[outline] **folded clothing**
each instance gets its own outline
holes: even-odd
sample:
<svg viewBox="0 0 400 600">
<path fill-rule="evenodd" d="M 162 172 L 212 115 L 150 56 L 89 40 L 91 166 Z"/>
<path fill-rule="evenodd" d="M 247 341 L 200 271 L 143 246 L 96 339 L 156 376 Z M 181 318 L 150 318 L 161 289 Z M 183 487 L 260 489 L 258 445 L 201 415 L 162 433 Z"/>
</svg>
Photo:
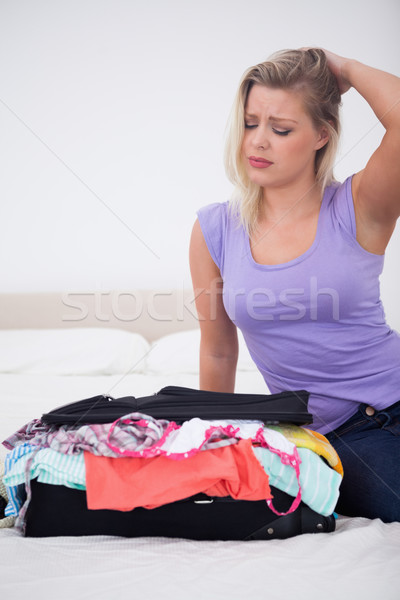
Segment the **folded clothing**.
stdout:
<svg viewBox="0 0 400 600">
<path fill-rule="evenodd" d="M 5 474 L 3 479 L 8 495 L 8 503 L 5 510 L 5 516 L 17 516 L 26 499 L 25 482 L 37 478 L 39 482 L 66 486 L 78 489 L 86 489 L 83 452 L 77 455 L 66 455 L 49 448 L 42 448 L 25 442 L 6 455 L 5 464 Z"/>
<path fill-rule="evenodd" d="M 86 490 L 85 477 L 85 468 L 83 454 L 75 455 L 66 455 L 48 448 L 41 449 L 36 446 L 30 445 L 30 452 L 25 452 L 24 455 L 7 468 L 7 473 L 4 477 L 4 481 L 8 487 L 14 486 L 25 482 L 26 478 L 26 470 L 27 462 L 33 452 L 35 453 L 30 468 L 29 479 L 33 479 L 37 478 L 40 482 L 45 483 L 61 485 L 82 490 Z"/>
</svg>

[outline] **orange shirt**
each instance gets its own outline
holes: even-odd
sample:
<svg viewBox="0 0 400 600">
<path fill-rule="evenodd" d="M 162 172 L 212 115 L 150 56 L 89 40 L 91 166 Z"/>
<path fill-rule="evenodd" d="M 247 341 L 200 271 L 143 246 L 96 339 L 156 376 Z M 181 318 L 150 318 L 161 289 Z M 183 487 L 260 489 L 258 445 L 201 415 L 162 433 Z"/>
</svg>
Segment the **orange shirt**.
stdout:
<svg viewBox="0 0 400 600">
<path fill-rule="evenodd" d="M 128 511 L 138 507 L 153 508 L 189 497 L 195 494 L 202 492 L 210 496 L 230 496 L 236 499 L 255 500 L 269 499 L 272 497 L 269 485 L 268 476 L 252 451 L 251 440 L 247 439 L 234 444 L 211 450 L 201 451 L 191 457 L 181 460 L 175 460 L 162 456 L 151 458 L 113 458 L 94 455 L 85 451 L 87 501 L 89 509 L 110 509 Z"/>
</svg>

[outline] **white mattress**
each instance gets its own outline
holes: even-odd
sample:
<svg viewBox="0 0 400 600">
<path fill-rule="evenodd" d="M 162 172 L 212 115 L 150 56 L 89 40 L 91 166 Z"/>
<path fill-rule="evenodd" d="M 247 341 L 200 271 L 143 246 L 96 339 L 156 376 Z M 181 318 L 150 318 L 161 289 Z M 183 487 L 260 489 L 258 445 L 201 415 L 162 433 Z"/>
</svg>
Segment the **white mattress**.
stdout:
<svg viewBox="0 0 400 600">
<path fill-rule="evenodd" d="M 60 600 L 75 598 L 96 599 L 168 598 L 189 600 L 262 598 L 274 600 L 289 598 L 305 600 L 338 599 L 399 600 L 399 586 L 400 524 L 385 525 L 378 520 L 345 519 L 339 521 L 337 531 L 330 534 L 308 534 L 282 541 L 274 540 L 263 542 L 202 542 L 156 538 L 125 539 L 108 537 L 50 538 L 21 538 L 12 530 L 3 530 L 0 535 L 1 575 L 0 589 L 3 597 L 19 600 L 30 598 L 49 598 Z"/>
<path fill-rule="evenodd" d="M 400 523 L 384 524 L 380 520 L 354 519 L 339 517 L 335 533 L 298 536 L 292 539 L 251 542 L 202 542 L 177 539 L 150 538 L 128 539 L 113 537 L 24 538 L 14 529 L 0 529 L 0 597 L 14 600 L 36 598 L 101 600 L 133 598 L 238 599 L 250 598 L 311 600 L 325 598 L 346 600 L 350 598 L 400 600 Z M 152 394 L 165 385 L 185 385 L 198 388 L 198 376 L 188 358 L 186 349 L 184 355 L 179 355 L 176 338 L 158 346 L 158 355 L 166 359 L 157 372 L 157 365 L 147 362 L 138 372 L 105 374 L 57 374 L 56 369 L 34 366 L 8 365 L 8 373 L 0 373 L 0 438 L 5 438 L 31 419 L 61 404 L 104 393 L 115 396 Z M 262 380 L 243 358 L 238 372 L 236 391 L 266 392 Z M 195 344 L 192 350 L 194 358 L 198 350 Z"/>
</svg>

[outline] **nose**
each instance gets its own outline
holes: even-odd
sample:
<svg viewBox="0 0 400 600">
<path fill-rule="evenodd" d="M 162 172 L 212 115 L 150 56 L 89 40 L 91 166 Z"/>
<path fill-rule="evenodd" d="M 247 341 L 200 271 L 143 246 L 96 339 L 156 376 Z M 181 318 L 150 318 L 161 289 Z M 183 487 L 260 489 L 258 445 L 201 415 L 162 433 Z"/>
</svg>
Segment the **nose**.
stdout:
<svg viewBox="0 0 400 600">
<path fill-rule="evenodd" d="M 266 149 L 269 145 L 269 140 L 268 135 L 266 131 L 263 127 L 259 126 L 254 130 L 254 136 L 252 140 L 254 147 L 258 149 Z"/>
</svg>

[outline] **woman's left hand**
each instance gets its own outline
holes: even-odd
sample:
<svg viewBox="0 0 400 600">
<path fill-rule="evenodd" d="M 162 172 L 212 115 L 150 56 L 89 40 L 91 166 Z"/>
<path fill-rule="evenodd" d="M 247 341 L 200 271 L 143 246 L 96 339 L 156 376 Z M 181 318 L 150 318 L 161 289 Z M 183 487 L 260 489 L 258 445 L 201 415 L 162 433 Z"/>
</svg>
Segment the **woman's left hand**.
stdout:
<svg viewBox="0 0 400 600">
<path fill-rule="evenodd" d="M 340 93 L 343 94 L 349 90 L 352 84 L 347 80 L 343 74 L 345 65 L 347 61 L 347 59 L 324 49 L 323 50 L 327 59 L 328 66 L 332 72 L 335 76 L 338 84 Z"/>
</svg>

